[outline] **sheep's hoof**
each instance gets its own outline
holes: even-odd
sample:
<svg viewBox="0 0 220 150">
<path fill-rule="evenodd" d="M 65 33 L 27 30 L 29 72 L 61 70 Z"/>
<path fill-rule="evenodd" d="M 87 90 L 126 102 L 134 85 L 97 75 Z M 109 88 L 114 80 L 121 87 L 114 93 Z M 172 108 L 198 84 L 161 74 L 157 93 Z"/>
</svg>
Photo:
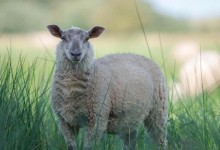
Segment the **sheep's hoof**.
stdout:
<svg viewBox="0 0 220 150">
<path fill-rule="evenodd" d="M 68 150 L 75 150 L 73 146 L 68 146 Z"/>
</svg>

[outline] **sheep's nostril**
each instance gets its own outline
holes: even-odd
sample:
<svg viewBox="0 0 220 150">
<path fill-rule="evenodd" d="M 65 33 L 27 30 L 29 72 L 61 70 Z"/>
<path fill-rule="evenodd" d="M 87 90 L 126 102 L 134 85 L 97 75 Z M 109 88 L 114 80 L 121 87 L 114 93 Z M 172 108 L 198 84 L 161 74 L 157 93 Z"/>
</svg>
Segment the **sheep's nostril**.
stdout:
<svg viewBox="0 0 220 150">
<path fill-rule="evenodd" d="M 71 52 L 71 55 L 75 57 L 78 56 L 82 55 L 80 54 L 82 53 L 77 53 Z"/>
</svg>

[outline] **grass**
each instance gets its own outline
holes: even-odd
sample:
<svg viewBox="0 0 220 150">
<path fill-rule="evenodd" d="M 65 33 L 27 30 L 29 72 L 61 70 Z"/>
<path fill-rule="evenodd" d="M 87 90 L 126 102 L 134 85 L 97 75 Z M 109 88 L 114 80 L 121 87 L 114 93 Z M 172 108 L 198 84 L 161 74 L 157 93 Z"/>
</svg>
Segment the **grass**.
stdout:
<svg viewBox="0 0 220 150">
<path fill-rule="evenodd" d="M 4 150 L 17 149 L 54 149 L 54 146 L 58 145 L 62 139 L 61 137 L 53 134 L 58 132 L 56 125 L 49 106 L 49 92 L 51 84 L 51 80 L 52 68 L 46 68 L 41 69 L 41 74 L 37 75 L 36 72 L 38 65 L 38 61 L 34 60 L 32 64 L 26 65 L 26 57 L 20 56 L 17 62 L 12 61 L 12 58 L 10 54 L 6 56 L 1 55 L 0 70 L 0 135 L 0 149 Z"/>
<path fill-rule="evenodd" d="M 220 142 L 218 137 L 220 132 L 219 119 L 219 111 L 218 109 L 219 105 L 218 100 L 220 95 L 213 97 L 212 95 L 204 94 L 203 96 L 199 96 L 194 99 L 189 99 L 176 105 L 171 104 L 170 109 L 169 118 L 169 122 L 168 135 L 170 148 L 171 147 L 175 146 L 175 149 L 179 148 L 184 149 L 219 149 L 219 142 Z"/>
<path fill-rule="evenodd" d="M 0 150 L 9 150 L 13 149 L 18 150 L 37 149 L 46 150 L 54 150 L 65 149 L 66 147 L 65 143 L 58 129 L 56 120 L 50 108 L 50 96 L 51 78 L 53 71 L 53 63 L 42 59 L 28 59 L 22 54 L 19 56 L 12 56 L 10 52 L 7 54 L 1 54 L 0 57 L 0 135 Z M 218 89 L 212 93 L 203 93 L 196 97 L 187 96 L 186 98 L 174 103 L 172 100 L 172 95 L 171 93 L 169 104 L 168 140 L 168 149 L 182 150 L 187 149 L 202 149 L 206 150 L 209 149 L 216 150 L 220 148 L 220 105 L 219 101 L 220 95 L 220 89 Z M 122 141 L 116 136 L 108 135 L 104 135 L 96 148 L 102 150 L 117 150 L 122 148 Z M 150 142 L 148 136 L 143 127 L 139 129 L 136 149 L 140 150 L 145 149 L 149 149 Z M 164 70 L 169 78 L 169 83 L 173 81 L 174 68 L 164 64 Z M 83 132 L 77 137 L 77 145 L 79 149 L 83 149 L 83 144 L 82 140 L 83 136 Z"/>
</svg>

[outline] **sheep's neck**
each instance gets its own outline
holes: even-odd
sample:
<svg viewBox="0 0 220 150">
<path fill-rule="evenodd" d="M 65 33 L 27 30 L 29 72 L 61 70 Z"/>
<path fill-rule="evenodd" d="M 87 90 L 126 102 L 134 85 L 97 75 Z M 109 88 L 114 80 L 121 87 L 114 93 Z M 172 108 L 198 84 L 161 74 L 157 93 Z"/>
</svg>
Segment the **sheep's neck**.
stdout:
<svg viewBox="0 0 220 150">
<path fill-rule="evenodd" d="M 74 63 L 67 59 L 66 55 L 61 51 L 57 51 L 57 52 L 61 52 L 57 55 L 56 61 L 55 78 L 55 84 L 62 87 L 62 93 L 61 91 L 62 99 L 65 101 L 80 101 L 84 103 L 84 98 L 87 89 L 90 84 L 90 82 L 93 77 L 94 72 L 93 57 L 89 57 L 86 55 L 83 60 L 77 63 Z"/>
<path fill-rule="evenodd" d="M 93 57 L 89 57 L 86 55 L 84 59 L 83 59 L 79 62 L 73 62 L 67 59 L 67 58 L 63 52 L 63 55 L 57 57 L 56 66 L 56 72 L 58 72 L 64 74 L 71 74 L 73 76 L 87 80 L 89 80 L 92 76 L 94 69 L 93 65 L 94 61 Z"/>
</svg>

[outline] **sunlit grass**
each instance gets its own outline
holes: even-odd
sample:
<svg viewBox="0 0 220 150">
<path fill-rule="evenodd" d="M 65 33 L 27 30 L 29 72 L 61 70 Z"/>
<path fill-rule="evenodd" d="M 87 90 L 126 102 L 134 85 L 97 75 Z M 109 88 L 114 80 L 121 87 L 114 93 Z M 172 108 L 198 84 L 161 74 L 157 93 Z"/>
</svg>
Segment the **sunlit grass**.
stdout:
<svg viewBox="0 0 220 150">
<path fill-rule="evenodd" d="M 54 63 L 49 55 L 46 51 L 41 54 L 45 57 L 36 56 L 28 57 L 28 54 L 17 54 L 13 57 L 12 50 L 11 51 L 0 55 L 0 138 L 0 149 L 5 150 L 9 150 L 13 149 L 17 150 L 36 149 L 49 149 L 54 150 L 65 149 L 66 145 L 58 128 L 56 120 L 50 108 L 50 99 L 51 77 L 53 73 L 53 69 Z M 194 97 L 188 96 L 184 98 L 179 98 L 180 101 L 174 103 L 172 100 L 172 93 L 169 99 L 169 110 L 168 133 L 168 149 L 205 149 L 220 149 L 220 105 L 219 101 L 220 97 L 220 91 L 218 87 L 213 93 L 207 93 L 203 92 L 201 95 Z M 96 148 L 102 150 L 115 150 L 122 149 L 122 142 L 119 137 L 111 135 L 104 135 Z M 160 57 L 161 66 L 168 77 L 168 83 L 172 83 L 174 79 L 175 69 L 175 65 L 171 66 L 166 61 L 166 57 L 159 53 L 157 59 L 158 61 Z M 149 149 L 150 143 L 148 136 L 143 127 L 139 129 L 139 131 L 136 149 Z M 83 149 L 83 130 L 77 138 L 77 145 L 79 149 Z M 104 56 L 104 52 L 96 53 L 96 57 Z M 116 53 L 113 51 L 109 51 L 109 53 Z M 146 51 L 143 55 L 147 56 Z M 161 49 L 163 52 L 167 50 Z"/>
<path fill-rule="evenodd" d="M 49 105 L 50 95 L 49 93 L 51 85 L 51 76 L 53 71 L 52 67 L 45 68 L 41 68 L 41 71 L 36 72 L 39 66 L 37 65 L 39 64 L 37 60 L 33 60 L 32 63 L 27 64 L 24 56 L 20 56 L 17 61 L 12 60 L 11 54 L 9 53 L 6 55 L 1 55 L 0 64 L 0 128 L 0 149 L 8 150 L 15 149 L 46 149 L 51 148 L 53 150 L 55 142 L 51 145 L 51 141 L 58 139 L 62 139 L 58 136 L 53 134 L 56 133 L 57 129 L 55 122 L 51 114 L 51 111 Z M 56 143 L 59 143 L 60 140 L 57 140 Z"/>
</svg>

